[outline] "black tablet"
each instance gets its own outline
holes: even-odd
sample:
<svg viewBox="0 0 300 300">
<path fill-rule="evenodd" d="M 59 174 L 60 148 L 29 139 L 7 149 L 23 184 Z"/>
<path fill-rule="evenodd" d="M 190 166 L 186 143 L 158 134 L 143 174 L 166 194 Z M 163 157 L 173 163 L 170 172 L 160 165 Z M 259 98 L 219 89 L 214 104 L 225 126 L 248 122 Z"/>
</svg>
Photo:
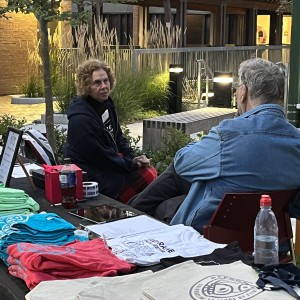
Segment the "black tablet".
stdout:
<svg viewBox="0 0 300 300">
<path fill-rule="evenodd" d="M 137 214 L 133 212 L 110 205 L 102 205 L 98 206 L 83 208 L 79 208 L 75 210 L 69 211 L 69 213 L 73 215 L 90 221 L 96 223 L 113 221 L 130 217 L 136 216 Z"/>
</svg>

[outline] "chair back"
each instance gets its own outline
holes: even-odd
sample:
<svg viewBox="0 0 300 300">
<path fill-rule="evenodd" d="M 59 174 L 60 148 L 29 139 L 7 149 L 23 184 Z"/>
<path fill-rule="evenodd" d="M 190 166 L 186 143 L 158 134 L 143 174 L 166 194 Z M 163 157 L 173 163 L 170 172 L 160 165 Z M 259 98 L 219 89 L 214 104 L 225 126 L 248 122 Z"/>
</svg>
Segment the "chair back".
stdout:
<svg viewBox="0 0 300 300">
<path fill-rule="evenodd" d="M 253 253 L 254 235 L 254 230 L 255 220 L 260 208 L 260 201 L 261 195 L 266 194 L 270 195 L 272 202 L 272 209 L 274 212 L 277 220 L 279 232 L 279 243 L 293 239 L 293 233 L 289 213 L 289 204 L 296 196 L 299 191 L 297 188 L 294 190 L 288 190 L 248 193 L 226 193 L 223 198 L 207 226 L 206 224 L 203 229 L 203 236 L 209 240 L 219 243 L 229 243 L 234 241 L 238 241 L 240 246 L 243 251 Z"/>
<path fill-rule="evenodd" d="M 24 131 L 22 138 L 24 143 L 21 143 L 21 149 L 22 155 L 28 158 L 33 160 L 37 163 L 41 165 L 45 164 L 50 165 L 57 165 L 55 155 L 46 137 L 40 132 L 34 129 Z"/>
</svg>

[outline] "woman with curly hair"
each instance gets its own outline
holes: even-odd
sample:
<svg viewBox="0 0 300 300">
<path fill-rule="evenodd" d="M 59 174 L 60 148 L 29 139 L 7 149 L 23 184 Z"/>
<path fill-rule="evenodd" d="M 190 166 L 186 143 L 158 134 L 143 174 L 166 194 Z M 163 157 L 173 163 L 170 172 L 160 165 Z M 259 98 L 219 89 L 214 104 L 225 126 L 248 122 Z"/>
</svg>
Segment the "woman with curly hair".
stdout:
<svg viewBox="0 0 300 300">
<path fill-rule="evenodd" d="M 109 95 L 116 83 L 114 75 L 109 66 L 103 61 L 96 59 L 91 59 L 84 62 L 78 67 L 76 77 L 77 94 L 73 99 L 67 111 L 68 121 L 69 119 L 68 128 L 67 141 L 64 156 L 70 158 L 72 162 L 88 173 L 88 180 L 95 181 L 99 183 L 99 192 L 107 196 L 118 200 L 125 203 L 133 196 L 141 191 L 157 177 L 157 171 L 150 165 L 150 161 L 145 155 L 135 157 L 132 149 L 123 135 L 118 119 L 115 106 Z"/>
</svg>

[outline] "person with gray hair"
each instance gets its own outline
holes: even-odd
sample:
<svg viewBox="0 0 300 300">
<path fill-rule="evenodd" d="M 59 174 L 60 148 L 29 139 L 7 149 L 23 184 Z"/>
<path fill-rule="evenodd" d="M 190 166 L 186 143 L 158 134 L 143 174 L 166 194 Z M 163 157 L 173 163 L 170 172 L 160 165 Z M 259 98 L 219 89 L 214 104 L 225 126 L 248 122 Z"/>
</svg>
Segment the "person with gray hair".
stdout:
<svg viewBox="0 0 300 300">
<path fill-rule="evenodd" d="M 239 81 L 236 93 L 237 111 L 237 117 L 233 119 L 223 120 L 218 126 L 214 127 L 200 140 L 189 144 L 176 153 L 173 163 L 151 184 L 142 192 L 131 199 L 127 204 L 173 224 L 181 224 L 189 225 L 201 232 L 204 225 L 208 224 L 213 214 L 225 193 L 283 190 L 300 188 L 300 131 L 288 122 L 281 105 L 284 89 L 284 71 L 277 65 L 269 61 L 261 59 L 251 59 L 241 63 L 238 71 Z"/>
<path fill-rule="evenodd" d="M 157 173 L 154 167 L 150 166 L 150 161 L 145 155 L 135 156 L 133 150 L 129 145 L 127 140 L 123 135 L 119 122 L 115 106 L 110 96 L 110 92 L 114 88 L 116 81 L 113 73 L 109 66 L 103 61 L 96 59 L 89 59 L 78 66 L 76 79 L 77 95 L 73 98 L 71 103 L 67 110 L 68 123 L 67 142 L 64 151 L 64 157 L 70 158 L 72 163 L 76 164 L 83 170 L 87 172 L 89 181 L 97 181 L 99 188 L 99 192 L 107 196 L 125 203 L 134 195 L 140 192 L 151 182 L 156 178 Z"/>
<path fill-rule="evenodd" d="M 241 63 L 238 71 L 239 81 L 237 92 L 239 91 L 239 96 L 237 96 L 237 101 L 238 113 L 241 114 L 247 111 L 246 107 L 244 107 L 244 104 L 252 105 L 251 107 L 261 104 L 272 103 L 279 104 L 283 98 L 284 92 L 284 84 L 285 74 L 282 68 L 278 65 L 266 60 L 260 59 L 251 59 Z M 242 103 L 238 101 L 246 98 L 241 96 L 245 94 L 246 92 L 252 100 L 249 103 Z"/>
</svg>

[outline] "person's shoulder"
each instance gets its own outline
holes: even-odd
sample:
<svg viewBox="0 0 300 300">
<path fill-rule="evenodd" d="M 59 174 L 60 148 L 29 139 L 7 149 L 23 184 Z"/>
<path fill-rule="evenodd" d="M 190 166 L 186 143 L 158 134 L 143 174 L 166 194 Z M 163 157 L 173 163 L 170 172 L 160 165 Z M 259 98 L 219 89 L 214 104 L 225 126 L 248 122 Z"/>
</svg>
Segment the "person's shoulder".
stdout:
<svg viewBox="0 0 300 300">
<path fill-rule="evenodd" d="M 91 114 L 92 110 L 91 109 L 91 105 L 87 102 L 85 98 L 81 96 L 76 96 L 74 97 L 73 97 L 71 102 L 67 110 L 67 114 L 69 117 L 73 115 L 82 115 Z"/>
<path fill-rule="evenodd" d="M 71 109 L 71 110 L 77 107 L 85 104 L 85 101 L 83 101 L 83 97 L 79 96 L 76 96 L 75 94 L 71 100 L 71 101 L 68 107 L 67 111 Z"/>
<path fill-rule="evenodd" d="M 273 114 L 279 115 L 285 117 L 282 109 L 279 105 L 271 104 L 263 104 L 257 106 L 234 118 L 224 120 L 219 123 L 219 128 L 225 130 L 229 130 L 234 129 L 239 131 L 251 129 L 251 127 L 255 126 L 264 125 L 266 118 L 272 118 Z"/>
<path fill-rule="evenodd" d="M 273 134 L 291 135 L 298 136 L 300 133 L 294 126 L 289 123 L 284 114 L 283 108 L 278 105 L 272 104 L 264 104 L 266 105 L 261 105 L 235 118 L 221 121 L 216 128 L 219 134 L 224 137 L 231 137 L 235 135 L 253 134 L 260 133 L 260 134 L 264 133 L 268 134 L 275 133 Z"/>
<path fill-rule="evenodd" d="M 228 129 L 237 128 L 239 127 L 239 124 L 243 121 L 238 117 L 236 117 L 232 119 L 226 119 L 221 121 L 216 127 L 219 130 L 224 130 Z"/>
<path fill-rule="evenodd" d="M 71 105 L 84 105 L 88 103 L 87 101 L 87 97 L 83 96 L 80 96 L 77 95 L 73 96 L 71 103 Z"/>
<path fill-rule="evenodd" d="M 221 139 L 230 138 L 238 135 L 249 130 L 249 126 L 251 127 L 248 121 L 244 118 L 240 116 L 232 119 L 230 119 L 222 120 L 215 128 L 221 138 Z"/>
</svg>

